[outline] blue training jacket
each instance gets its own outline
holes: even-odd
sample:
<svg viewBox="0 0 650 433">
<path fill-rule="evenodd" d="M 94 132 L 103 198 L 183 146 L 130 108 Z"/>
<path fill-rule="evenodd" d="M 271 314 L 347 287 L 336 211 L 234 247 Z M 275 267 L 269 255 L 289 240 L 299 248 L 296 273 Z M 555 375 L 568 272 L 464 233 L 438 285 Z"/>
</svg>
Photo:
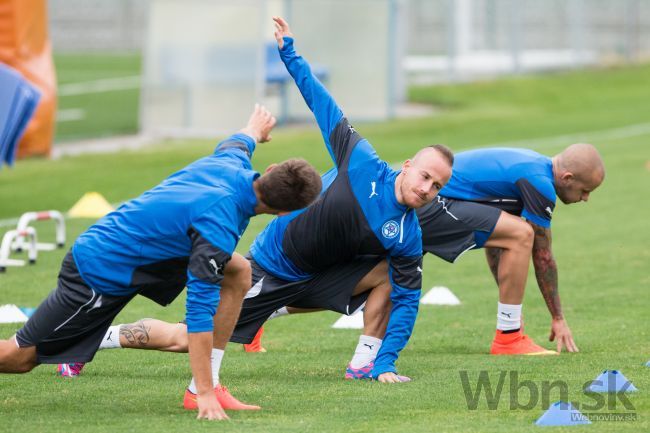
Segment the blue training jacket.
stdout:
<svg viewBox="0 0 650 433">
<path fill-rule="evenodd" d="M 163 305 L 167 305 L 187 286 L 186 320 L 189 332 L 204 332 L 213 330 L 213 319 L 219 299 L 219 292 L 225 266 L 230 259 L 240 237 L 246 228 L 257 204 L 252 182 L 260 175 L 252 170 L 250 158 L 255 148 L 255 141 L 247 135 L 235 134 L 218 145 L 213 155 L 201 159 L 170 176 L 157 186 L 121 206 L 97 222 L 78 238 L 72 248 L 74 259 L 84 281 L 95 291 L 101 294 L 116 296 L 132 296 L 137 293 L 146 296 Z"/>
<path fill-rule="evenodd" d="M 339 264 L 347 262 L 360 255 L 377 255 L 387 257 L 392 291 L 391 297 L 393 305 L 386 335 L 375 363 L 373 377 L 385 372 L 395 372 L 395 362 L 411 335 L 418 309 L 421 287 L 422 244 L 420 227 L 414 211 L 398 202 L 395 195 L 395 179 L 399 173 L 378 157 L 370 143 L 359 135 L 349 123 L 329 93 L 313 74 L 307 62 L 295 53 L 292 38 L 285 37 L 280 55 L 310 109 L 314 114 L 335 167 L 323 176 L 323 190 L 319 199 L 309 207 L 275 219 L 256 238 L 251 248 L 251 256 L 267 272 L 286 281 L 299 281 L 311 278 L 316 274 Z"/>
<path fill-rule="evenodd" d="M 552 159 L 531 150 L 512 148 L 487 148 L 458 153 L 455 157 L 451 179 L 440 192 L 439 196 L 482 203 L 498 207 L 511 213 L 522 216 L 540 227 L 549 228 L 556 200 L 552 163 Z"/>
</svg>

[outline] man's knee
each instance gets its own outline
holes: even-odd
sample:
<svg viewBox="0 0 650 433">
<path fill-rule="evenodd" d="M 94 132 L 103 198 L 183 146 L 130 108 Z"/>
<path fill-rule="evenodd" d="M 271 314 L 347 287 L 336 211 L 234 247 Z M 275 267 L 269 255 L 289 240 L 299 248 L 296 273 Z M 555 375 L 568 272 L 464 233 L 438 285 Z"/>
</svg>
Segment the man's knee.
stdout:
<svg viewBox="0 0 650 433">
<path fill-rule="evenodd" d="M 0 341 L 0 372 L 9 373 L 25 373 L 29 372 L 38 365 L 36 361 L 36 352 L 34 347 L 20 348 L 16 345 L 14 338 L 8 340 Z"/>
<path fill-rule="evenodd" d="M 225 269 L 224 280 L 222 284 L 222 289 L 232 290 L 243 298 L 250 288 L 252 277 L 252 270 L 250 262 L 247 259 L 240 255 L 235 253 Z"/>
<path fill-rule="evenodd" d="M 530 224 L 523 222 L 519 226 L 516 235 L 518 243 L 525 249 L 531 249 L 533 245 L 534 237 L 534 233 L 533 229 Z"/>
<path fill-rule="evenodd" d="M 169 348 L 170 351 L 184 353 L 188 351 L 188 344 L 187 325 L 180 323 L 175 325 L 174 331 L 172 334 L 172 341 Z"/>
<path fill-rule="evenodd" d="M 486 248 L 498 248 L 514 250 L 528 250 L 532 249 L 534 237 L 534 232 L 530 224 L 518 217 L 502 212 L 495 229 L 485 245 Z"/>
<path fill-rule="evenodd" d="M 390 281 L 389 280 L 389 273 L 388 264 L 387 260 L 382 260 L 373 270 L 375 277 L 377 287 L 389 285 Z"/>
<path fill-rule="evenodd" d="M 356 295 L 385 286 L 390 286 L 388 274 L 388 264 L 386 260 L 382 260 L 368 273 L 359 281 L 352 294 Z"/>
<path fill-rule="evenodd" d="M 226 267 L 224 272 L 226 276 L 235 276 L 240 275 L 243 273 L 251 273 L 251 265 L 249 260 L 237 253 L 234 253 L 231 258 Z"/>
<path fill-rule="evenodd" d="M 22 362 L 22 363 L 15 365 L 15 367 L 12 373 L 22 374 L 30 372 L 38 365 L 34 362 Z"/>
</svg>

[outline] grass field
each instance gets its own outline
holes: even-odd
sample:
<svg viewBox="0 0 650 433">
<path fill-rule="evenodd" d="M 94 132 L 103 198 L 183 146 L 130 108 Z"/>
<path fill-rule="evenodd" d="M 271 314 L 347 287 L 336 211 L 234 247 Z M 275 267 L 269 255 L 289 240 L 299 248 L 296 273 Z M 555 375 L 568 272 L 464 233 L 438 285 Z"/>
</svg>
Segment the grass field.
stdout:
<svg viewBox="0 0 650 433">
<path fill-rule="evenodd" d="M 341 379 L 359 332 L 330 329 L 338 315 L 326 313 L 283 318 L 268 323 L 265 343 L 267 354 L 245 355 L 238 345 L 230 345 L 222 369 L 223 382 L 241 399 L 264 407 L 259 413 L 231 413 L 232 421 L 217 425 L 198 421 L 182 409 L 182 393 L 190 378 L 187 355 L 121 350 L 100 352 L 81 378 L 66 381 L 56 377 L 52 366 L 41 366 L 27 376 L 0 376 L 0 431 L 94 432 L 149 431 L 301 432 L 305 431 L 408 432 L 536 431 L 535 421 L 546 408 L 541 401 L 529 409 L 509 409 L 514 393 L 506 380 L 498 407 L 493 411 L 482 398 L 476 410 L 469 410 L 459 373 L 466 371 L 474 388 L 481 371 L 486 371 L 495 387 L 501 371 L 517 372 L 519 381 L 530 380 L 540 387 L 543 381 L 565 381 L 571 401 L 590 405 L 594 401 L 582 393 L 582 386 L 605 369 L 619 369 L 641 390 L 628 398 L 635 410 L 600 408 L 597 412 L 637 413 L 637 421 L 597 423 L 567 430 L 597 432 L 650 430 L 650 368 L 642 365 L 650 359 L 649 237 L 650 130 L 605 135 L 599 131 L 647 123 L 650 103 L 650 66 L 501 80 L 496 82 L 412 89 L 411 100 L 439 105 L 441 113 L 434 117 L 354 126 L 375 145 L 380 155 L 391 162 L 403 160 L 423 145 L 442 141 L 457 150 L 496 143 L 531 140 L 530 147 L 550 156 L 577 139 L 557 139 L 552 137 L 577 134 L 581 140 L 593 141 L 603 155 L 608 170 L 605 182 L 586 204 L 557 207 L 554 219 L 554 251 L 560 267 L 560 287 L 565 313 L 581 353 L 549 358 L 505 358 L 486 355 L 494 330 L 497 291 L 480 251 L 468 254 L 453 266 L 429 256 L 425 261 L 424 286 L 448 285 L 463 302 L 457 307 L 422 306 L 413 337 L 398 361 L 399 371 L 416 379 L 408 384 L 349 383 Z M 211 151 L 214 141 L 167 142 L 143 151 L 96 156 L 67 157 L 59 161 L 22 161 L 12 170 L 0 172 L 0 219 L 15 217 L 28 210 L 52 208 L 66 210 L 86 191 L 100 191 L 112 203 L 134 197 L 185 164 Z M 42 254 L 36 267 L 14 268 L 0 278 L 0 302 L 35 307 L 53 286 L 64 251 Z M 290 156 L 302 155 L 323 171 L 331 165 L 315 127 L 311 130 L 286 130 L 275 133 L 273 142 L 259 147 L 254 160 L 257 169 Z M 546 346 L 550 319 L 531 275 L 524 308 L 527 334 Z M 183 299 L 165 310 L 144 299 L 134 300 L 118 318 L 122 323 L 149 316 L 175 321 L 183 317 Z M 243 253 L 268 219 L 254 218 L 238 249 Z M 93 222 L 89 220 L 67 220 L 70 241 Z M 18 325 L 0 325 L 0 337 L 6 338 L 18 329 Z M 53 233 L 46 225 L 38 232 L 44 240 Z M 528 402 L 528 392 L 523 388 L 518 395 L 521 404 Z M 549 401 L 560 399 L 555 389 Z"/>
<path fill-rule="evenodd" d="M 57 122 L 55 141 L 60 142 L 89 138 L 136 133 L 138 128 L 139 88 L 128 87 L 118 90 L 103 92 L 66 93 L 66 85 L 84 83 L 92 83 L 98 80 L 116 80 L 139 75 L 141 58 L 139 54 L 90 55 L 60 54 L 54 57 L 57 74 L 57 80 L 59 88 L 58 107 L 59 111 L 74 110 L 82 113 L 82 118 Z"/>
</svg>

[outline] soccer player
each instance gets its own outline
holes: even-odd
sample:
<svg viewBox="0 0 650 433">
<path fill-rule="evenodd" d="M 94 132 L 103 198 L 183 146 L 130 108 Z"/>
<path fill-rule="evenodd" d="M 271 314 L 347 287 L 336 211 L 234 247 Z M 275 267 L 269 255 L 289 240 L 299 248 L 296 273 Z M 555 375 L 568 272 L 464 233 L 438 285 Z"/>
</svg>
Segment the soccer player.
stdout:
<svg viewBox="0 0 650 433">
<path fill-rule="evenodd" d="M 317 202 L 305 210 L 277 218 L 257 237 L 250 250 L 253 272 L 253 288 L 248 292 L 249 305 L 240 317 L 231 341 L 250 342 L 261 325 L 274 310 L 299 299 L 306 300 L 305 308 L 327 306 L 332 310 L 350 313 L 361 306 L 359 299 L 367 297 L 364 316 L 364 332 L 359 341 L 359 346 L 368 345 L 377 350 L 375 363 L 367 366 L 366 373 L 383 382 L 402 382 L 404 378 L 397 375 L 395 362 L 410 337 L 417 313 L 421 288 L 422 256 L 421 234 L 414 210 L 431 201 L 450 178 L 453 155 L 446 147 L 439 145 L 423 148 L 397 172 L 378 157 L 371 145 L 354 130 L 324 86 L 314 77 L 307 62 L 295 53 L 293 36 L 286 21 L 275 16 L 276 36 L 281 58 L 315 116 L 335 167 L 323 176 L 324 191 Z M 392 309 L 387 311 L 383 298 L 392 299 Z"/>
<path fill-rule="evenodd" d="M 588 200 L 590 195 L 604 180 L 605 168 L 601 157 L 595 147 L 589 144 L 574 144 L 550 158 L 529 150 L 506 148 L 489 148 L 458 153 L 455 160 L 452 178 L 432 205 L 419 209 L 418 215 L 423 233 L 424 250 L 451 262 L 455 261 L 465 250 L 484 247 L 488 264 L 499 288 L 499 300 L 497 308 L 497 329 L 491 348 L 491 354 L 557 354 L 565 347 L 570 353 L 579 351 L 563 314 L 558 289 L 558 272 L 551 246 L 551 221 L 557 197 L 566 205 Z M 550 352 L 539 346 L 523 333 L 521 320 L 522 304 L 531 255 L 538 285 L 552 318 L 549 341 L 556 341 L 556 352 Z"/>
<path fill-rule="evenodd" d="M 271 167 L 261 176 L 253 170 L 250 159 L 257 143 L 268 141 L 276 119 L 264 108 L 256 105 L 247 126 L 218 145 L 213 155 L 200 159 L 167 178 L 162 183 L 104 217 L 79 237 L 63 261 L 57 287 L 39 307 L 22 329 L 9 339 L 0 341 L 0 373 L 25 373 L 42 363 L 84 363 L 92 359 L 113 319 L 135 295 L 142 295 L 166 306 L 187 286 L 188 291 L 186 310 L 190 363 L 194 378 L 192 385 L 198 402 L 198 418 L 223 419 L 227 417 L 217 398 L 214 388 L 224 350 L 240 311 L 242 299 L 250 286 L 250 266 L 232 266 L 234 273 L 226 280 L 226 271 L 239 238 L 246 228 L 251 217 L 257 214 L 277 214 L 303 208 L 317 197 L 322 187 L 318 173 L 307 162 L 293 159 Z M 226 390 L 216 389 L 226 395 Z"/>
<path fill-rule="evenodd" d="M 400 172 L 393 170 L 378 157 L 370 143 L 354 130 L 324 86 L 314 77 L 307 62 L 294 51 L 292 35 L 286 22 L 276 16 L 276 38 L 282 59 L 309 107 L 314 114 L 335 167 L 323 175 L 323 191 L 320 198 L 308 208 L 274 219 L 256 239 L 250 250 L 253 284 L 231 341 L 246 343 L 251 341 L 261 326 L 275 310 L 295 302 L 305 308 L 326 308 L 349 314 L 361 307 L 367 298 L 364 311 L 364 334 L 360 337 L 358 348 L 370 348 L 370 353 L 355 354 L 352 360 L 355 374 L 371 375 L 383 382 L 396 383 L 408 379 L 397 375 L 395 361 L 410 337 L 417 313 L 421 291 L 422 237 L 414 209 L 431 202 L 450 177 L 453 155 L 445 146 L 437 145 L 425 148 L 404 163 Z M 149 347 L 176 351 L 179 346 L 164 346 L 168 341 L 160 334 L 153 332 L 157 337 L 149 342 Z M 125 335 L 130 330 L 120 327 L 120 344 L 131 345 Z M 187 390 L 185 408 L 192 409 L 192 392 Z M 149 339 L 148 324 L 137 331 L 140 336 L 146 330 Z M 392 299 L 392 306 L 386 304 L 385 299 Z M 369 363 L 364 360 L 369 357 L 376 361 Z M 172 325 L 182 330 L 183 325 Z M 170 335 L 180 334 L 171 330 Z"/>
</svg>

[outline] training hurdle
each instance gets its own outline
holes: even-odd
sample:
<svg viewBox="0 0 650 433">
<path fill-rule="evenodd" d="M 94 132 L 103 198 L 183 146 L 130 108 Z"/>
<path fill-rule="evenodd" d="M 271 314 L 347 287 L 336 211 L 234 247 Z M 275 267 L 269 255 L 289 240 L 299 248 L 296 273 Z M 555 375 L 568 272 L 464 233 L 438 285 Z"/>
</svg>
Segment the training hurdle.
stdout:
<svg viewBox="0 0 650 433">
<path fill-rule="evenodd" d="M 28 262 L 33 265 L 36 262 L 38 253 L 36 230 L 32 227 L 26 227 L 23 231 L 15 230 L 9 230 L 3 237 L 2 242 L 0 245 L 0 272 L 5 272 L 7 267 L 12 266 L 25 266 L 25 260 L 19 259 L 13 259 L 9 258 L 12 251 L 12 244 L 17 238 L 21 237 L 23 241 L 27 240 Z"/>
<path fill-rule="evenodd" d="M 23 234 L 25 231 L 33 221 L 37 221 L 54 220 L 56 225 L 56 244 L 50 243 L 37 243 L 37 249 L 43 251 L 51 251 L 57 248 L 62 248 L 65 244 L 66 237 L 64 217 L 61 212 L 54 210 L 48 210 L 50 211 L 32 212 L 27 212 L 22 215 L 18 222 L 16 231 Z M 25 236 L 18 235 L 12 244 L 11 248 L 13 251 L 20 252 L 23 250 L 25 243 Z"/>
</svg>

